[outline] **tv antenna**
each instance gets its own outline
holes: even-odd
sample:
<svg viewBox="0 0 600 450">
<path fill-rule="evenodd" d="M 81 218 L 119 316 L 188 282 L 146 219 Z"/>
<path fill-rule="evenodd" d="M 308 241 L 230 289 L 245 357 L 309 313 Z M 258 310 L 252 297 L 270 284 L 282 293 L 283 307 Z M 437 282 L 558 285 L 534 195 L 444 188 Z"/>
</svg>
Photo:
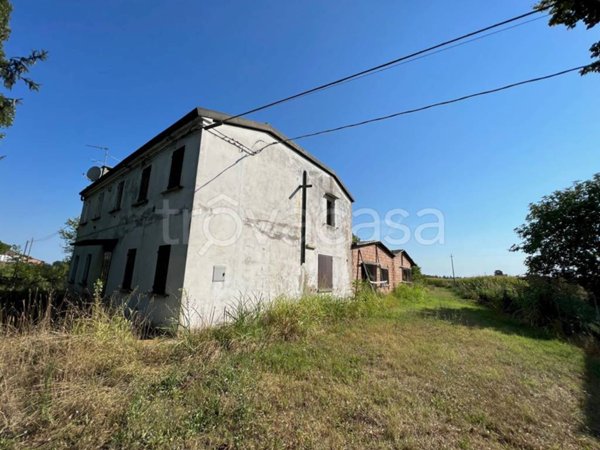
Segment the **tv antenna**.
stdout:
<svg viewBox="0 0 600 450">
<path fill-rule="evenodd" d="M 98 161 L 98 162 L 102 162 L 102 166 L 107 167 L 108 162 L 109 158 L 111 158 L 118 162 L 119 160 L 113 156 L 109 153 L 110 149 L 108 147 L 95 145 L 86 144 L 87 147 L 94 148 L 100 150 L 104 152 L 104 158 L 102 161 Z"/>
</svg>

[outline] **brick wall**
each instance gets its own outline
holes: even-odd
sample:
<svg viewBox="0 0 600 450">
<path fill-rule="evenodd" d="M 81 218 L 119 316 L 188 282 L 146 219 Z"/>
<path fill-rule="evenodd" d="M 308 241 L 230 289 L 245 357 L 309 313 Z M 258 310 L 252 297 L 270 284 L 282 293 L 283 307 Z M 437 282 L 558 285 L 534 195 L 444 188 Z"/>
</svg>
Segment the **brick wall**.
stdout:
<svg viewBox="0 0 600 450">
<path fill-rule="evenodd" d="M 373 244 L 352 249 L 353 273 L 353 278 L 356 280 L 361 280 L 361 263 L 363 262 L 367 264 L 378 264 L 380 268 L 388 270 L 389 276 L 389 285 L 380 287 L 380 289 L 386 292 L 394 288 L 397 284 L 401 282 L 401 270 L 397 269 L 396 258 L 391 257 L 388 253 L 376 244 Z M 372 281 L 380 281 L 380 271 L 378 268 L 377 273 L 377 280 Z"/>
</svg>

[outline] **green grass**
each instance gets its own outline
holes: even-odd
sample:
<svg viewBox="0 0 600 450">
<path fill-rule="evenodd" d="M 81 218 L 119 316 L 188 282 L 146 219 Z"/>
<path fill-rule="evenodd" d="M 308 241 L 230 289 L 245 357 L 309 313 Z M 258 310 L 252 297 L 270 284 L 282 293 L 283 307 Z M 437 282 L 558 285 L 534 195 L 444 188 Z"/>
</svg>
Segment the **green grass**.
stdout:
<svg viewBox="0 0 600 450">
<path fill-rule="evenodd" d="M 384 299 L 367 295 L 347 303 L 331 299 L 307 298 L 298 303 L 283 301 L 258 313 L 238 314 L 238 319 L 228 326 L 196 333 L 187 333 L 178 338 L 137 341 L 123 337 L 123 322 L 105 317 L 104 326 L 79 326 L 73 334 L 48 333 L 8 336 L 0 343 L 0 448 L 438 448 L 600 448 L 600 360 L 597 354 L 519 323 L 471 301 L 462 300 L 448 290 L 404 287 Z"/>
</svg>

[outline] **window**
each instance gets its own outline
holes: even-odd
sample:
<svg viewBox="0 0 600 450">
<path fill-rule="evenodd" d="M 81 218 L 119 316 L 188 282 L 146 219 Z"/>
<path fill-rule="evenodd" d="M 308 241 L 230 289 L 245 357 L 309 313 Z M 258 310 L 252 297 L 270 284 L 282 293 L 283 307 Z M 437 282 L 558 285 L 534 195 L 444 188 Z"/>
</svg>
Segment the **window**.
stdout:
<svg viewBox="0 0 600 450">
<path fill-rule="evenodd" d="M 325 197 L 326 201 L 326 221 L 327 225 L 331 226 L 335 226 L 335 197 L 334 197 L 330 195 L 326 195 Z"/>
<path fill-rule="evenodd" d="M 166 286 L 168 271 L 171 247 L 170 245 L 161 245 L 158 250 L 156 268 L 155 272 L 153 288 L 153 292 L 157 294 L 166 294 Z"/>
<path fill-rule="evenodd" d="M 117 187 L 115 198 L 115 202 L 114 204 L 113 211 L 117 211 L 120 210 L 122 202 L 125 181 L 123 180 L 124 181 L 120 181 Z"/>
<path fill-rule="evenodd" d="M 381 277 L 380 281 L 386 284 L 389 284 L 389 273 L 388 269 L 383 269 L 383 267 L 380 271 L 381 275 Z"/>
<path fill-rule="evenodd" d="M 171 160 L 171 165 L 169 179 L 167 189 L 175 188 L 180 186 L 181 180 L 182 171 L 184 155 L 185 147 L 181 147 L 173 152 Z"/>
<path fill-rule="evenodd" d="M 75 281 L 79 263 L 80 257 L 79 255 L 76 255 L 73 260 L 73 262 L 71 267 L 71 271 L 69 277 L 69 281 L 70 283 L 74 283 Z"/>
<path fill-rule="evenodd" d="M 402 271 L 402 277 L 403 281 L 407 282 L 411 282 L 412 280 L 412 270 L 409 268 L 403 268 Z"/>
<path fill-rule="evenodd" d="M 126 261 L 124 274 L 121 286 L 121 288 L 127 290 L 131 290 L 132 286 L 132 282 L 135 263 L 137 249 L 129 249 L 127 253 L 127 257 Z"/>
<path fill-rule="evenodd" d="M 94 220 L 100 219 L 102 210 L 104 199 L 104 192 L 101 192 L 98 197 L 96 201 L 96 206 L 93 219 Z"/>
<path fill-rule="evenodd" d="M 333 260 L 332 256 L 322 255 L 318 255 L 318 291 L 331 291 L 333 287 L 332 264 Z"/>
<path fill-rule="evenodd" d="M 152 166 L 148 166 L 143 169 L 141 179 L 139 191 L 137 201 L 139 203 L 146 201 L 148 196 L 149 184 Z"/>
<path fill-rule="evenodd" d="M 89 204 L 89 200 L 84 200 L 81 217 L 80 220 L 80 224 L 82 225 L 88 222 Z"/>
<path fill-rule="evenodd" d="M 377 265 L 371 264 L 366 264 L 366 263 L 362 265 L 362 269 L 361 273 L 362 277 L 363 280 L 367 280 L 372 282 L 377 281 Z"/>
<path fill-rule="evenodd" d="M 87 285 L 88 281 L 89 274 L 91 262 L 91 254 L 86 255 L 86 256 L 84 268 L 80 284 L 84 286 Z"/>
</svg>

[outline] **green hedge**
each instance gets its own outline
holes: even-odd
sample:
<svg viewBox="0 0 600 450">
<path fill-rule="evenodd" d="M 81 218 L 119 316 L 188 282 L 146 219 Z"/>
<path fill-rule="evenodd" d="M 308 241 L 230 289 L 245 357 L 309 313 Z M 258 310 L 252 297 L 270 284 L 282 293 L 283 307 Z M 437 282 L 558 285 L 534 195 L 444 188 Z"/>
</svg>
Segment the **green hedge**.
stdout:
<svg viewBox="0 0 600 450">
<path fill-rule="evenodd" d="M 583 288 L 560 279 L 537 277 L 520 278 L 505 276 L 487 276 L 483 277 L 460 278 L 454 282 L 450 279 L 428 278 L 427 283 L 434 286 L 451 288 L 463 298 L 475 300 L 494 309 L 508 314 L 534 326 L 549 328 L 566 335 L 581 334 L 590 334 L 600 337 L 600 320 L 596 306 L 592 298 Z"/>
</svg>

